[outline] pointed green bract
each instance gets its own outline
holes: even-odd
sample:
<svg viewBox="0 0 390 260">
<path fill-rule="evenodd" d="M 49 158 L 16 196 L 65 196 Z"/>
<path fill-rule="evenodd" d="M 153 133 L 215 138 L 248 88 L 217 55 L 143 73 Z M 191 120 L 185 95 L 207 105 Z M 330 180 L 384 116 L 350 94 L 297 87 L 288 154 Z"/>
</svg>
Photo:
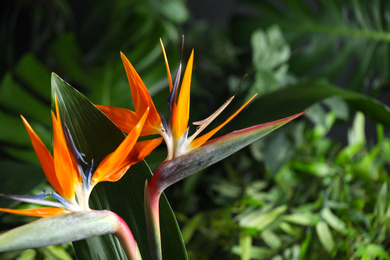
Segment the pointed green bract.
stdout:
<svg viewBox="0 0 390 260">
<path fill-rule="evenodd" d="M 212 140 L 202 146 L 187 154 L 168 161 L 163 162 L 157 170 L 155 174 L 155 178 L 154 185 L 159 185 L 156 189 L 161 192 L 171 185 L 223 159 L 239 150 L 271 132 L 294 119 L 305 113 L 305 111 L 286 118 L 251 127 L 233 132 Z"/>
<path fill-rule="evenodd" d="M 0 252 L 7 251 L 41 247 L 65 243 L 102 235 L 114 233 L 117 231 L 118 224 L 116 215 L 109 211 L 95 211 L 93 212 L 79 212 L 60 215 L 52 217 L 42 218 L 30 223 L 11 230 L 1 235 L 0 236 Z"/>
<path fill-rule="evenodd" d="M 63 120 L 65 120 L 79 151 L 85 154 L 86 161 L 94 160 L 96 166 L 122 142 L 125 136 L 119 129 L 84 96 L 56 75 L 52 73 L 52 99 L 57 94 L 58 101 Z M 122 217 L 129 226 L 138 244 L 142 256 L 144 260 L 150 259 L 144 211 L 144 188 L 146 179 L 151 180 L 152 173 L 144 161 L 130 167 L 129 171 L 117 182 L 113 183 L 104 182 L 97 185 L 91 194 L 90 205 L 92 209 L 105 209 L 110 210 Z M 184 243 L 174 215 L 165 197 L 160 202 L 162 226 L 163 254 L 163 259 L 187 259 Z M 74 243 L 77 255 L 81 259 L 127 259 L 118 241 L 113 236 L 101 236 Z"/>
</svg>

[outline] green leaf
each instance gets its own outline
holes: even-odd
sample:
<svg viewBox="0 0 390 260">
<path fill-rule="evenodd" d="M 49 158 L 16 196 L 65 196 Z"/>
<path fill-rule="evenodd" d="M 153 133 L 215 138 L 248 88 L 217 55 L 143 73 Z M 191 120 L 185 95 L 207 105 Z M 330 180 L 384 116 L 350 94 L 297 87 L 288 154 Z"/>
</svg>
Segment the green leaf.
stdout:
<svg viewBox="0 0 390 260">
<path fill-rule="evenodd" d="M 262 209 L 256 210 L 246 215 L 242 216 L 239 220 L 239 225 L 243 227 L 255 228 L 259 230 L 262 230 L 275 221 L 281 214 L 287 210 L 287 205 L 283 205 L 271 210 L 268 212 L 262 212 Z"/>
<path fill-rule="evenodd" d="M 364 144 L 366 139 L 365 134 L 365 118 L 363 113 L 359 112 L 355 116 L 352 129 L 348 132 L 348 141 L 349 145 L 353 145 L 355 144 L 362 143 Z"/>
<path fill-rule="evenodd" d="M 87 162 L 94 158 L 96 165 L 119 145 L 126 136 L 86 98 L 53 73 L 52 78 L 52 97 L 57 94 L 60 108 L 76 144 L 79 150 L 85 154 Z M 116 213 L 124 219 L 129 226 L 138 244 L 142 256 L 144 260 L 150 259 L 143 203 L 145 179 L 151 179 L 152 173 L 144 161 L 131 167 L 121 180 L 115 183 L 99 183 L 91 195 L 91 207 L 95 209 L 107 209 Z M 176 220 L 164 195 L 160 201 L 160 211 L 163 259 L 187 259 L 185 248 Z M 80 259 L 94 259 L 98 258 L 113 259 L 125 259 L 125 255 L 118 242 L 112 236 L 102 236 L 74 243 L 77 254 Z"/>
<path fill-rule="evenodd" d="M 375 207 L 375 214 L 377 218 L 378 218 L 381 222 L 385 216 L 386 208 L 387 210 L 388 200 L 388 185 L 386 181 L 385 183 L 383 183 L 377 197 L 377 199 Z"/>
<path fill-rule="evenodd" d="M 72 260 L 73 258 L 68 254 L 64 248 L 58 245 L 56 246 L 49 246 L 45 248 L 44 254 L 47 256 L 49 256 L 49 259 L 55 259 L 68 260 Z"/>
<path fill-rule="evenodd" d="M 370 255 L 368 253 L 364 253 L 360 259 L 363 260 L 371 260 L 372 259 Z"/>
<path fill-rule="evenodd" d="M 340 232 L 345 233 L 347 228 L 346 229 L 346 224 L 339 218 L 327 207 L 322 209 L 321 215 L 326 222 L 334 229 Z"/>
<path fill-rule="evenodd" d="M 252 101 L 247 108 L 256 111 L 260 111 L 256 115 L 256 121 L 265 122 L 290 115 L 305 110 L 311 105 L 330 97 L 338 97 L 343 99 L 353 108 L 362 112 L 369 118 L 376 122 L 390 127 L 390 108 L 379 101 L 367 96 L 351 91 L 339 88 L 331 84 L 322 81 L 314 80 L 310 80 L 301 82 L 261 96 Z M 253 124 L 253 113 L 243 113 L 236 119 L 237 125 L 248 125 Z"/>
<path fill-rule="evenodd" d="M 319 177 L 324 177 L 334 175 L 335 171 L 332 166 L 326 163 L 320 162 L 304 162 L 296 161 L 291 164 L 293 169 L 295 169 L 303 172 L 306 173 L 312 174 Z"/>
<path fill-rule="evenodd" d="M 280 237 L 274 232 L 269 229 L 264 229 L 266 230 L 262 231 L 261 236 L 263 240 L 267 245 L 273 249 L 277 249 L 281 247 L 282 243 L 282 241 Z"/>
<path fill-rule="evenodd" d="M 251 258 L 251 257 L 252 237 L 244 230 L 240 233 L 239 241 L 241 250 L 241 260 L 250 260 Z"/>
<path fill-rule="evenodd" d="M 184 2 L 185 1 L 177 0 L 171 0 L 167 1 L 162 1 L 160 4 L 159 8 L 162 13 L 169 19 L 174 22 L 178 23 L 182 23 L 188 20 L 189 14 Z"/>
<path fill-rule="evenodd" d="M 26 249 L 28 250 L 23 251 L 17 259 L 20 260 L 32 260 L 36 259 L 36 254 L 37 254 L 35 250 L 31 249 Z"/>
<path fill-rule="evenodd" d="M 375 258 L 377 258 L 377 257 L 389 260 L 390 258 L 390 256 L 388 252 L 386 252 L 382 246 L 375 244 L 368 244 L 365 251 L 367 253 Z"/>
<path fill-rule="evenodd" d="M 251 89 L 251 92 L 256 93 L 265 93 L 277 89 L 286 76 L 288 67 L 286 63 L 290 57 L 290 48 L 284 39 L 280 29 L 278 26 L 271 26 L 265 31 L 259 29 L 254 32 L 251 37 L 251 44 L 253 49 L 252 62 L 256 72 L 255 77 L 255 81 Z"/>
<path fill-rule="evenodd" d="M 8 111 L 10 111 L 22 114 L 26 117 L 31 117 L 43 123 L 47 126 L 49 126 L 51 121 L 50 118 L 50 111 L 48 107 L 43 104 L 43 103 L 36 99 L 29 93 L 24 89 L 15 81 L 10 73 L 7 73 L 0 84 L 0 103 L 5 106 Z"/>
<path fill-rule="evenodd" d="M 18 63 L 15 69 L 15 74 L 28 86 L 31 91 L 33 91 L 46 100 L 50 100 L 50 72 L 46 69 L 42 63 L 40 63 L 34 55 L 30 53 L 24 55 Z"/>
<path fill-rule="evenodd" d="M 272 253 L 273 251 L 268 248 L 264 247 L 252 246 L 251 251 L 251 259 L 268 259 Z M 241 256 L 242 254 L 242 250 L 240 246 L 233 246 L 231 250 L 232 253 Z"/>
<path fill-rule="evenodd" d="M 317 219 L 313 213 L 309 212 L 305 213 L 297 213 L 286 215 L 284 215 L 280 218 L 283 220 L 292 223 L 304 226 L 309 226 L 314 225 L 315 222 L 316 224 Z"/>
<path fill-rule="evenodd" d="M 333 237 L 329 228 L 325 221 L 319 221 L 316 225 L 316 231 L 319 239 L 322 245 L 328 253 L 331 253 L 335 247 Z"/>
<path fill-rule="evenodd" d="M 6 194 L 32 195 L 28 193 L 44 183 L 45 176 L 41 168 L 33 165 L 24 164 L 14 161 L 6 160 L 2 159 L 4 160 L 0 160 L 1 177 L 0 178 L 0 189 L 1 193 Z M 20 203 L 9 199 L 0 198 L 0 207 L 8 207 L 10 208 Z"/>
<path fill-rule="evenodd" d="M 311 228 L 306 234 L 304 241 L 302 242 L 300 254 L 301 259 L 306 259 L 306 257 L 305 257 L 308 252 L 310 244 L 311 244 L 313 232 Z"/>
</svg>

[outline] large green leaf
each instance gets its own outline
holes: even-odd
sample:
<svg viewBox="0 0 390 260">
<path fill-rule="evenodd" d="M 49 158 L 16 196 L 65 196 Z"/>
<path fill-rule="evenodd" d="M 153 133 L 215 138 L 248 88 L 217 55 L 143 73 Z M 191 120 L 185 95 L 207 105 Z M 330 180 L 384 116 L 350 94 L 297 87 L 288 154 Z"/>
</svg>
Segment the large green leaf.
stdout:
<svg viewBox="0 0 390 260">
<path fill-rule="evenodd" d="M 87 162 L 94 158 L 96 167 L 103 158 L 114 150 L 124 138 L 124 134 L 85 97 L 56 75 L 52 74 L 52 97 L 56 92 L 58 99 L 61 113 L 69 128 L 78 149 L 85 154 Z M 130 169 L 121 180 L 115 183 L 100 183 L 94 190 L 91 196 L 91 207 L 95 209 L 108 209 L 118 214 L 127 222 L 138 243 L 143 259 L 150 259 L 143 203 L 145 180 L 151 178 L 152 174 L 146 163 L 142 162 L 130 168 Z M 185 247 L 175 218 L 167 200 L 163 197 L 160 204 L 163 255 L 164 259 L 187 259 Z M 76 251 L 80 259 L 125 259 L 125 255 L 118 242 L 111 236 L 102 236 L 74 243 Z"/>
<path fill-rule="evenodd" d="M 311 105 L 330 97 L 339 97 L 343 99 L 352 107 L 364 113 L 369 118 L 386 126 L 390 126 L 390 108 L 376 99 L 351 91 L 336 87 L 328 83 L 316 80 L 304 81 L 261 96 L 257 98 L 247 108 L 257 112 L 255 118 L 256 122 L 265 122 L 290 115 L 306 109 Z M 237 119 L 239 125 L 251 125 L 254 119 L 253 114 L 249 113 L 242 113 Z"/>
</svg>

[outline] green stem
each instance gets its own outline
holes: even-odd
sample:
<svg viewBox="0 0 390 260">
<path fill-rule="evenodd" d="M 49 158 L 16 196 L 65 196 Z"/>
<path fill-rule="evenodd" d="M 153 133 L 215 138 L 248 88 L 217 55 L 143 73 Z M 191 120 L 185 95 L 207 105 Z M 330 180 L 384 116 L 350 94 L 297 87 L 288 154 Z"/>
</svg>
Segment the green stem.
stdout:
<svg viewBox="0 0 390 260">
<path fill-rule="evenodd" d="M 145 194 L 144 192 L 145 200 L 145 210 L 146 222 L 148 234 L 149 244 L 151 255 L 151 260 L 162 260 L 161 234 L 160 231 L 159 207 L 159 201 L 161 193 L 157 192 L 151 187 L 149 186 L 146 180 L 145 187 Z"/>
</svg>

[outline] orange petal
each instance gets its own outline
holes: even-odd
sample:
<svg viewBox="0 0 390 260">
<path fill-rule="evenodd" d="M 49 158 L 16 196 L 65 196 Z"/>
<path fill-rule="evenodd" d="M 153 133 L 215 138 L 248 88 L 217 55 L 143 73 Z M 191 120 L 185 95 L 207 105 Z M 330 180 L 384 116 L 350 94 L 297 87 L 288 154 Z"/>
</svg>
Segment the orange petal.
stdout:
<svg viewBox="0 0 390 260">
<path fill-rule="evenodd" d="M 195 148 L 200 146 L 202 145 L 209 139 L 218 131 L 236 116 L 257 94 L 255 94 L 233 114 L 224 122 L 220 125 L 206 134 L 196 139 L 192 142 L 190 146 L 191 148 Z"/>
<path fill-rule="evenodd" d="M 118 175 L 122 176 L 127 170 L 130 166 L 132 162 L 128 160 L 128 156 L 131 152 L 138 138 L 148 115 L 149 109 L 147 109 L 139 122 L 127 136 L 114 152 L 105 157 L 103 161 L 100 163 L 92 177 L 92 185 L 96 185 L 99 181 L 111 181 L 111 176 Z"/>
<path fill-rule="evenodd" d="M 141 141 L 136 143 L 133 148 L 131 152 L 126 159 L 129 163 L 124 167 L 120 170 L 114 174 L 107 176 L 107 181 L 114 182 L 119 180 L 127 171 L 131 166 L 141 161 L 146 157 L 162 142 L 163 138 L 156 138 L 156 139 Z"/>
<path fill-rule="evenodd" d="M 43 207 L 42 208 L 22 209 L 12 209 L 0 208 L 0 211 L 8 213 L 24 215 L 39 217 L 48 217 L 63 214 L 70 212 L 66 210 L 61 208 Z"/>
<path fill-rule="evenodd" d="M 175 103 L 172 112 L 173 126 L 171 126 L 173 130 L 173 135 L 177 138 L 183 136 L 188 127 L 189 114 L 190 102 L 190 92 L 192 72 L 194 55 L 194 50 L 192 50 L 191 55 L 188 61 L 186 69 L 184 75 L 177 103 L 177 106 Z"/>
<path fill-rule="evenodd" d="M 46 177 L 51 186 L 57 191 L 58 191 L 62 190 L 61 186 L 56 176 L 54 165 L 54 161 L 52 156 L 46 147 L 38 136 L 31 127 L 27 121 L 22 115 L 21 117 L 22 119 L 30 138 L 32 144 L 40 163 Z"/>
<path fill-rule="evenodd" d="M 132 165 L 137 163 L 139 162 L 148 156 L 156 147 L 160 145 L 163 139 L 164 138 L 156 138 L 154 139 L 137 142 L 134 146 L 133 150 L 131 152 L 128 156 L 129 160 L 133 161 Z"/>
<path fill-rule="evenodd" d="M 132 97 L 135 109 L 135 112 L 139 119 L 144 113 L 148 106 L 150 110 L 149 115 L 144 127 L 149 130 L 154 129 L 154 133 L 158 133 L 159 129 L 161 129 L 161 119 L 155 107 L 151 97 L 147 89 L 139 75 L 124 54 L 121 51 L 121 57 L 125 68 L 129 83 L 132 95 Z"/>
<path fill-rule="evenodd" d="M 53 136 L 53 154 L 55 170 L 57 179 L 61 186 L 61 190 L 55 190 L 66 200 L 74 198 L 74 186 L 76 181 L 78 168 L 74 165 L 75 161 L 71 159 L 73 156 L 67 145 L 62 126 L 61 122 L 59 109 L 58 107 L 57 98 L 55 98 L 56 110 L 57 118 L 52 110 L 52 114 Z"/>
<path fill-rule="evenodd" d="M 168 80 L 170 92 L 172 91 L 173 86 L 172 79 L 169 66 L 167 57 L 163 43 L 160 37 L 160 43 L 161 45 L 164 58 L 166 67 Z"/>
<path fill-rule="evenodd" d="M 99 105 L 95 105 L 98 109 L 106 115 L 111 121 L 115 123 L 120 130 L 126 133 L 129 133 L 139 121 L 137 116 L 136 113 L 130 110 L 123 108 L 108 106 Z"/>
</svg>

